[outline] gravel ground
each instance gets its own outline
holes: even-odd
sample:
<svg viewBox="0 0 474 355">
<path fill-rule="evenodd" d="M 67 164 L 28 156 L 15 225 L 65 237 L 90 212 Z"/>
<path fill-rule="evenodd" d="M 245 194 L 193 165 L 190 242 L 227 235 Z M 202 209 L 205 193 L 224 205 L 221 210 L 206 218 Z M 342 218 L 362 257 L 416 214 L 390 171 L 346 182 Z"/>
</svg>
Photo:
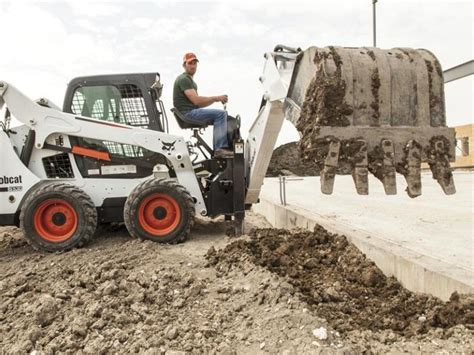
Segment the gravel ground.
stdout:
<svg viewBox="0 0 474 355">
<path fill-rule="evenodd" d="M 449 352 L 456 353 L 472 353 L 474 346 L 472 329 L 472 298 L 454 295 L 451 302 L 443 303 L 435 298 L 412 295 L 393 280 L 385 278 L 375 266 L 341 237 L 331 235 L 322 229 L 309 233 L 257 228 L 268 226 L 262 218 L 250 213 L 246 221 L 249 236 L 237 238 L 225 235 L 231 224 L 222 220 L 198 220 L 186 244 L 166 245 L 131 239 L 124 228 L 101 229 L 89 247 L 61 254 L 44 254 L 36 252 L 26 244 L 18 228 L 0 228 L 0 352 L 5 353 L 112 353 L 138 352 L 154 354 L 207 353 L 280 353 L 284 354 L 325 353 Z"/>
</svg>

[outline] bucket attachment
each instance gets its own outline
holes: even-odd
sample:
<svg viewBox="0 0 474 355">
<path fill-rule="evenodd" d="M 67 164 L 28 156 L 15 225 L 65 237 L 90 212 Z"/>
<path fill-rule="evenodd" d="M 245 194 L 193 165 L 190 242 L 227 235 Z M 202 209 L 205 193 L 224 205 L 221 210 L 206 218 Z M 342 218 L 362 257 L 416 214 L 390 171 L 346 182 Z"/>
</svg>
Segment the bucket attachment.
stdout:
<svg viewBox="0 0 474 355">
<path fill-rule="evenodd" d="M 403 174 L 407 182 L 407 192 L 410 197 L 422 195 L 421 174 L 422 163 L 428 163 L 433 175 L 447 195 L 455 193 L 452 173 L 449 162 L 455 159 L 455 129 L 446 127 L 443 76 L 439 62 L 431 52 L 421 49 L 396 48 L 389 50 L 374 48 L 312 47 L 298 54 L 284 106 L 285 115 L 296 127 L 301 135 L 300 146 L 303 159 L 314 162 L 321 168 L 321 192 L 331 195 L 336 174 L 352 174 L 356 189 L 359 194 L 365 195 L 369 192 L 368 171 L 383 183 L 386 195 L 397 194 L 396 172 Z"/>
</svg>

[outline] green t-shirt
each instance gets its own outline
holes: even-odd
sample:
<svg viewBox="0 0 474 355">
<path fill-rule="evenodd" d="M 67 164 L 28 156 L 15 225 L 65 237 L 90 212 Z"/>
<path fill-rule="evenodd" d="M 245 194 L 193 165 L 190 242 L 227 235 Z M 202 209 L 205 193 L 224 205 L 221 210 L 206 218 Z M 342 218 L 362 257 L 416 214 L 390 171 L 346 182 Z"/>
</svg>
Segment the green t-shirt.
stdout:
<svg viewBox="0 0 474 355">
<path fill-rule="evenodd" d="M 177 109 L 182 113 L 186 113 L 198 107 L 191 102 L 187 97 L 183 91 L 190 89 L 195 89 L 197 93 L 197 86 L 191 76 L 186 73 L 181 73 L 176 79 L 174 83 L 173 94 L 173 106 Z"/>
</svg>

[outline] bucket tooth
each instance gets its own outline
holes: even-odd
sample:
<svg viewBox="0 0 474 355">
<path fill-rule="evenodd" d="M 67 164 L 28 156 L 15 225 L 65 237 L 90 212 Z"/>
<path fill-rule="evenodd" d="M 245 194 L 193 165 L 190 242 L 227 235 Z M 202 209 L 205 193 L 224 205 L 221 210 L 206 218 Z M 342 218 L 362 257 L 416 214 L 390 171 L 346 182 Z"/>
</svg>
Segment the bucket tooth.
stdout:
<svg viewBox="0 0 474 355">
<path fill-rule="evenodd" d="M 407 153 L 407 170 L 405 176 L 408 185 L 406 191 L 410 197 L 416 197 L 422 194 L 421 181 L 421 153 L 422 155 L 421 146 L 414 140 L 410 140 L 407 145 L 406 149 Z"/>
<path fill-rule="evenodd" d="M 433 173 L 433 177 L 435 175 L 434 170 L 438 171 L 437 172 L 437 176 L 438 176 L 436 179 L 442 188 L 443 192 L 447 195 L 451 195 L 456 193 L 456 191 L 453 178 L 452 170 L 450 166 L 449 162 L 446 162 L 447 166 L 445 166 L 439 163 L 437 163 L 438 167 L 434 168 L 435 167 L 431 166 L 431 169 Z"/>
<path fill-rule="evenodd" d="M 449 158 L 446 152 L 447 148 L 443 140 L 440 139 L 435 141 L 429 154 L 429 165 L 433 175 L 433 177 L 440 185 L 445 194 L 449 195 L 457 193 L 456 191 L 453 178 L 452 169 L 449 162 Z"/>
<path fill-rule="evenodd" d="M 394 156 L 395 158 L 393 142 L 387 139 L 383 139 L 381 143 L 381 147 L 384 155 L 383 160 L 383 175 L 382 180 L 385 192 L 388 195 L 397 195 L 396 178 L 396 171 L 394 163 Z"/>
<path fill-rule="evenodd" d="M 359 149 L 355 156 L 355 166 L 352 172 L 352 176 L 355 184 L 356 190 L 359 195 L 368 195 L 369 191 L 368 184 L 368 161 L 367 142 L 364 140 L 357 140 L 357 143 L 359 143 Z"/>
<path fill-rule="evenodd" d="M 340 148 L 340 141 L 332 141 L 329 145 L 329 149 L 328 154 L 325 159 L 324 167 L 320 174 L 321 176 L 321 192 L 325 194 L 332 194 L 333 190 L 335 177 L 338 164 Z"/>
</svg>

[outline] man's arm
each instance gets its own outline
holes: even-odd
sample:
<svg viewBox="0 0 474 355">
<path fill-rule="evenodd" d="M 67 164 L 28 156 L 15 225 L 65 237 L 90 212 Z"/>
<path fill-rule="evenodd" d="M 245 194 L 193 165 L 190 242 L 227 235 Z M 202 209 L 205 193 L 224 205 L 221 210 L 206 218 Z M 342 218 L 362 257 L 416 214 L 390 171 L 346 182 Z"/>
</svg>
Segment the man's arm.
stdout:
<svg viewBox="0 0 474 355">
<path fill-rule="evenodd" d="M 199 96 L 196 91 L 197 90 L 191 89 L 186 89 L 188 90 L 184 90 L 184 93 L 189 100 L 195 105 L 199 107 L 206 107 L 216 102 L 220 102 L 224 104 L 227 103 L 228 99 L 227 95 L 213 96 L 205 97 L 207 96 Z"/>
</svg>

